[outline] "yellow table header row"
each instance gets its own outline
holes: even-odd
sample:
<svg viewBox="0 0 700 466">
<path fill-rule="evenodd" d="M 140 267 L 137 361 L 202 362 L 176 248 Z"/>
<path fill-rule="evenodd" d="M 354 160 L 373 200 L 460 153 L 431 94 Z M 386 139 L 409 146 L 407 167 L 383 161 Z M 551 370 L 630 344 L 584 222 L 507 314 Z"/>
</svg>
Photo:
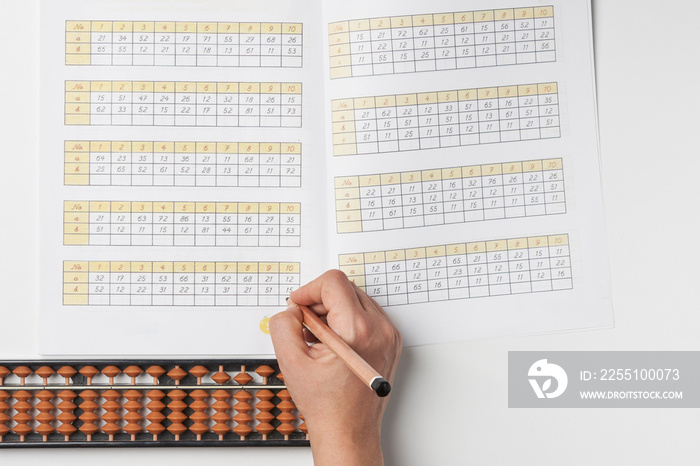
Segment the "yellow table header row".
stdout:
<svg viewBox="0 0 700 466">
<path fill-rule="evenodd" d="M 87 272 L 100 273 L 98 272 L 124 273 L 128 272 L 179 273 L 279 273 L 299 274 L 300 269 L 300 263 L 253 262 L 159 262 L 85 261 L 64 261 L 64 272 L 74 277 L 76 273 Z"/>
<path fill-rule="evenodd" d="M 301 154 L 301 143 L 242 143 L 212 142 L 179 142 L 115 141 L 64 141 L 64 152 L 112 152 L 135 153 L 207 153 L 230 154 Z"/>
<path fill-rule="evenodd" d="M 340 255 L 339 260 L 340 268 L 347 274 L 350 270 L 356 274 L 365 273 L 364 264 L 423 259 L 468 254 L 478 254 L 490 252 L 498 252 L 530 248 L 552 247 L 568 245 L 568 234 L 556 235 L 475 242 L 461 243 L 445 245 L 394 250 Z M 506 256 L 501 260 L 507 260 Z"/>
<path fill-rule="evenodd" d="M 358 187 L 388 185 L 402 183 L 424 182 L 504 174 L 527 173 L 542 171 L 561 170 L 563 166 L 562 158 L 519 162 L 511 162 L 499 164 L 491 164 L 407 172 L 341 177 L 335 177 L 335 189 L 341 189 Z"/>
<path fill-rule="evenodd" d="M 300 214 L 301 203 L 256 203 L 234 202 L 172 202 L 128 201 L 124 202 L 116 201 L 64 201 L 64 212 L 85 212 L 138 213 L 216 213 L 221 214 L 232 213 L 239 213 L 244 214 L 248 213 L 277 214 L 281 213 L 288 214 Z"/>
<path fill-rule="evenodd" d="M 140 33 L 173 33 L 192 33 L 209 34 L 213 33 L 226 34 L 302 34 L 303 23 L 250 23 L 228 22 L 163 22 L 141 21 L 66 21 L 66 32 L 87 32 Z"/>
<path fill-rule="evenodd" d="M 515 97 L 525 97 L 539 95 L 555 94 L 559 91 L 557 83 L 544 83 L 540 84 L 495 87 L 489 88 L 470 89 L 412 94 L 403 94 L 391 96 L 364 97 L 332 100 L 332 110 L 336 112 L 345 110 L 390 107 L 395 106 L 418 105 L 463 101 L 493 99 Z"/>
<path fill-rule="evenodd" d="M 115 93 L 124 92 L 167 93 L 216 93 L 220 94 L 233 93 L 247 94 L 251 93 L 270 94 L 301 94 L 302 83 L 271 83 L 263 82 L 253 83 L 239 82 L 164 82 L 132 81 L 65 81 L 65 92 L 110 92 Z"/>
<path fill-rule="evenodd" d="M 547 6 L 538 7 L 507 9 L 488 10 L 406 16 L 379 17 L 368 19 L 359 19 L 329 23 L 329 34 L 392 28 L 418 27 L 485 22 L 504 21 L 519 19 L 526 19 L 548 17 L 553 17 L 553 6 Z"/>
</svg>

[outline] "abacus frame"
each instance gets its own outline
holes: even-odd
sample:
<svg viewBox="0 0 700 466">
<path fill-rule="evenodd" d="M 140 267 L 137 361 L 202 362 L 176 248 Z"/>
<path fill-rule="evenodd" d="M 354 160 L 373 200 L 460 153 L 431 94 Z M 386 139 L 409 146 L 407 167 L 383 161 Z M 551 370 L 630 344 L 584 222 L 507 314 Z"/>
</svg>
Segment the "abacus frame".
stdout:
<svg viewBox="0 0 700 466">
<path fill-rule="evenodd" d="M 272 446 L 309 446 L 305 426 L 287 391 L 275 359 L 150 359 L 40 360 L 0 361 L 0 448 L 73 447 Z M 148 398 L 147 392 L 156 390 L 163 392 L 164 407 L 157 411 L 165 417 L 158 423 L 163 429 L 154 436 L 146 428 L 147 417 L 151 412 L 146 403 L 131 400 L 119 403 L 127 392 L 140 393 L 139 399 Z M 96 411 L 103 411 L 92 423 L 97 429 L 89 436 L 80 430 L 84 423 L 80 418 L 86 412 L 80 407 L 85 400 L 80 395 L 89 390 L 98 393 Z M 174 423 L 167 418 L 173 413 L 171 395 L 176 389 L 185 392 L 176 396 L 187 405 L 180 410 L 180 434 L 167 430 Z M 14 420 L 20 412 L 12 408 L 19 400 L 12 404 L 6 403 L 22 391 L 26 403 L 23 408 L 25 422 L 18 423 Z M 224 411 L 203 400 L 212 399 L 212 393 L 223 390 L 228 393 Z M 118 392 L 119 407 L 108 412 L 101 407 L 108 402 L 101 396 L 109 391 Z M 234 395 L 243 394 L 243 403 L 259 394 L 265 394 L 247 409 L 236 410 L 237 400 Z M 65 411 L 57 406 L 65 401 L 58 394 L 64 391 L 73 392 L 76 396 L 67 400 L 76 406 Z M 111 435 L 101 429 L 107 424 L 103 417 L 111 412 L 118 417 L 114 422 L 115 431 Z M 43 402 L 36 396 L 43 392 L 43 398 L 53 393 L 54 406 L 43 405 L 41 410 L 36 407 Z M 198 422 L 191 417 L 198 413 L 206 419 L 198 421 L 199 434 L 190 429 Z M 61 433 L 57 428 L 68 424 L 76 429 L 70 434 Z M 57 371 L 70 367 L 76 372 L 68 377 L 61 375 Z M 240 435 L 234 429 L 242 425 L 250 429 L 245 435 Z M 215 422 L 212 415 L 203 416 L 209 410 L 225 420 Z M 24 425 L 25 434 L 21 435 L 14 430 L 19 424 Z M 126 403 L 136 402 L 137 409 L 126 409 Z M 136 423 L 126 420 L 125 414 L 137 417 Z M 125 430 L 126 424 L 133 430 L 141 428 L 137 433 L 130 433 Z M 36 431 L 40 426 L 52 432 L 45 434 Z M 41 368 L 44 376 L 51 370 L 55 371 L 45 378 L 37 373 Z M 22 377 L 13 372 L 19 368 L 26 375 Z M 214 374 L 220 380 L 231 377 L 222 383 L 213 380 Z M 49 420 L 43 423 L 36 418 L 40 415 Z M 212 429 L 214 425 L 225 431 L 217 433 Z M 198 410 L 192 409 L 192 405 L 199 402 Z M 92 378 L 84 375 L 93 372 Z M 142 372 L 134 377 L 139 368 Z"/>
</svg>

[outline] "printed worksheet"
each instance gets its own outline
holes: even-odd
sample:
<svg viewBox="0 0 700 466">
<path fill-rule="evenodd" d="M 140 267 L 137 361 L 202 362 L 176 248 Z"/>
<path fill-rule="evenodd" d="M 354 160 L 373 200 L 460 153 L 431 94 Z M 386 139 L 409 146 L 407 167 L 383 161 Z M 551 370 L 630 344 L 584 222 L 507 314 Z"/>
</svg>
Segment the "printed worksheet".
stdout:
<svg viewBox="0 0 700 466">
<path fill-rule="evenodd" d="M 44 354 L 252 355 L 272 353 L 267 320 L 284 308 L 289 293 L 328 268 L 338 268 L 389 311 L 407 345 L 609 326 L 613 324 L 600 186 L 590 8 L 588 0 L 529 3 L 442 0 L 429 5 L 409 1 L 365 2 L 182 2 L 164 9 L 162 2 L 60 0 L 42 3 L 42 208 L 40 351 Z"/>
</svg>

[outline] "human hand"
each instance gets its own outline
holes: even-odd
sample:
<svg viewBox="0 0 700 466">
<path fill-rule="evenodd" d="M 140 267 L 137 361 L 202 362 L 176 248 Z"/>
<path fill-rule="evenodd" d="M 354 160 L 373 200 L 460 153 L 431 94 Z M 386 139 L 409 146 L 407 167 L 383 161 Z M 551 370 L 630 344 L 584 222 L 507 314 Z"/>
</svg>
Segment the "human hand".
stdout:
<svg viewBox="0 0 700 466">
<path fill-rule="evenodd" d="M 304 417 L 308 428 L 314 460 L 317 465 L 358 465 L 367 466 L 383 464 L 380 440 L 382 418 L 390 397 L 381 398 L 348 369 L 341 359 L 322 343 L 318 342 L 302 325 L 303 317 L 299 307 L 292 305 L 286 310 L 272 317 L 269 324 L 272 340 L 280 367 L 291 395 Z M 338 270 L 331 270 L 290 294 L 291 303 L 307 306 L 321 317 L 338 335 L 387 380 L 392 384 L 401 350 L 401 337 L 382 308 Z"/>
</svg>

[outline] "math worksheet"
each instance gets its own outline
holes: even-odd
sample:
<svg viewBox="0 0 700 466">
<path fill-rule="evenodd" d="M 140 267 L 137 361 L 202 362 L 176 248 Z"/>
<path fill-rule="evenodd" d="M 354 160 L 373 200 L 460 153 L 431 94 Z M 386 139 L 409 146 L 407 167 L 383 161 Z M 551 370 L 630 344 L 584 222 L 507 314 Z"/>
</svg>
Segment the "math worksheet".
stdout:
<svg viewBox="0 0 700 466">
<path fill-rule="evenodd" d="M 329 268 L 338 268 L 387 310 L 409 345 L 613 326 L 613 318 L 600 184 L 590 0 L 526 1 L 352 1 L 132 1 L 47 0 L 41 3 L 41 273 L 40 353 L 50 355 L 196 355 L 271 354 L 268 318 L 285 308 L 289 293 Z"/>
</svg>

